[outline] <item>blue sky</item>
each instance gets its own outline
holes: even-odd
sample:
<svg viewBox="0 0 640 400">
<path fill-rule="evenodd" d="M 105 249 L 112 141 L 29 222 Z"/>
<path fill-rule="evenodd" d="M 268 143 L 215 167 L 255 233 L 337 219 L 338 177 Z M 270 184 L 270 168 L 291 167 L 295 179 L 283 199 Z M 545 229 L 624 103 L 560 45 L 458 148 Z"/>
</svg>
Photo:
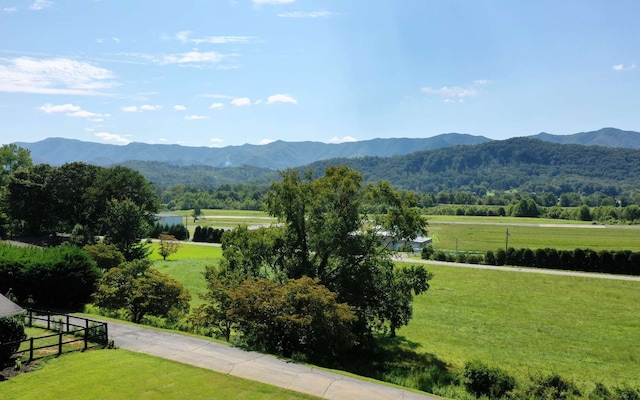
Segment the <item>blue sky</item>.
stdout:
<svg viewBox="0 0 640 400">
<path fill-rule="evenodd" d="M 540 133 L 568 134 L 608 127 L 640 131 L 640 57 L 640 1 L 540 0 L 533 1 L 493 0 L 186 0 L 180 1 L 0 0 L 0 143 L 39 141 L 50 136 L 116 144 L 135 142 L 178 144 L 189 146 L 219 146 L 266 143 L 273 140 L 339 142 L 385 137 L 427 137 L 450 132 L 468 133 L 498 139 Z"/>
</svg>

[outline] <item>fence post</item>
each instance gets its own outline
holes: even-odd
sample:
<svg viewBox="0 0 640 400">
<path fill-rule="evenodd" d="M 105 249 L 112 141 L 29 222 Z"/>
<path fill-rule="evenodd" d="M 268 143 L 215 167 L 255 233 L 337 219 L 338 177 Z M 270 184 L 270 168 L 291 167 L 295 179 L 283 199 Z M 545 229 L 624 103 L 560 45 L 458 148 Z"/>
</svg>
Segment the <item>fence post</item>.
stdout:
<svg viewBox="0 0 640 400">
<path fill-rule="evenodd" d="M 61 355 L 62 353 L 62 341 L 63 343 L 62 336 L 63 336 L 62 331 L 59 334 L 58 352 L 58 355 Z"/>
<path fill-rule="evenodd" d="M 30 363 L 33 359 L 34 345 L 34 339 L 32 336 L 30 339 L 30 346 L 29 357 L 29 361 Z"/>
<path fill-rule="evenodd" d="M 47 330 L 51 330 L 50 325 L 51 316 L 49 312 L 47 312 Z"/>
<path fill-rule="evenodd" d="M 67 313 L 66 318 L 66 332 L 69 333 L 69 316 Z"/>
<path fill-rule="evenodd" d="M 33 322 L 33 310 L 31 309 L 29 309 L 29 327 L 32 327 L 33 325 L 32 320 Z"/>
<path fill-rule="evenodd" d="M 103 323 L 104 327 L 104 346 L 107 346 L 109 344 L 108 333 L 108 325 L 107 323 Z"/>
</svg>

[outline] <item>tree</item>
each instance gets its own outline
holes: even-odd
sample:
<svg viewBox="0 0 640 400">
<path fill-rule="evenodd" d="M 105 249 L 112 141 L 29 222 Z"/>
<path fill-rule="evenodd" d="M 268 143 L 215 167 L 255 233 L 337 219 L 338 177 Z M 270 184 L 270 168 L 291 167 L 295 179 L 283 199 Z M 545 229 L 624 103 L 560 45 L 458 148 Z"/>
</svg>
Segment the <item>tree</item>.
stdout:
<svg viewBox="0 0 640 400">
<path fill-rule="evenodd" d="M 105 243 L 115 245 L 118 250 L 122 253 L 127 261 L 144 258 L 148 255 L 148 246 L 140 241 L 146 236 L 149 231 L 150 227 L 147 221 L 147 215 L 144 209 L 136 204 L 132 200 L 126 199 L 121 201 L 115 200 L 109 202 L 106 214 L 103 220 Z"/>
<path fill-rule="evenodd" d="M 102 270 L 108 270 L 118 266 L 126 261 L 122 253 L 118 251 L 117 247 L 114 245 L 110 245 L 102 243 L 98 243 L 93 245 L 85 245 L 83 248 L 92 258 L 96 263 L 98 268 Z"/>
<path fill-rule="evenodd" d="M 112 310 L 125 309 L 133 323 L 140 323 L 145 315 L 150 315 L 168 318 L 177 318 L 185 314 L 189 311 L 190 294 L 181 283 L 151 267 L 151 262 L 147 260 L 136 260 L 131 262 L 127 262 L 118 267 L 110 269 L 103 277 L 94 296 L 94 301 L 97 306 Z"/>
<path fill-rule="evenodd" d="M 202 215 L 201 207 L 199 203 L 197 201 L 194 206 L 194 209 L 192 213 L 192 217 L 194 218 L 194 223 L 197 222 L 198 218 Z"/>
<path fill-rule="evenodd" d="M 14 144 L 5 144 L 0 147 L 0 187 L 5 187 L 8 183 L 11 176 L 19 169 L 29 167 L 33 165 L 29 150 L 25 149 Z"/>
<path fill-rule="evenodd" d="M 282 285 L 266 279 L 246 279 L 237 289 L 230 292 L 231 307 L 228 312 L 236 318 L 238 330 L 242 336 L 252 347 L 289 357 L 297 353 L 305 354 L 313 361 L 330 360 L 339 355 L 345 349 L 351 347 L 353 338 L 350 325 L 357 319 L 351 306 L 344 303 L 338 303 L 336 294 L 330 291 L 316 280 L 305 277 L 298 279 L 293 279 Z"/>
<path fill-rule="evenodd" d="M 54 168 L 46 164 L 41 164 L 16 171 L 10 178 L 6 197 L 7 213 L 14 222 L 14 233 L 36 236 L 55 232 L 57 225 L 56 203 L 53 194 L 55 190 Z"/>
<path fill-rule="evenodd" d="M 266 209 L 283 223 L 282 227 L 255 232 L 237 230 L 223 237 L 224 260 L 221 273 L 239 274 L 247 278 L 264 278 L 284 284 L 290 279 L 312 278 L 337 295 L 337 301 L 353 307 L 358 318 L 354 325 L 354 330 L 361 342 L 375 330 L 393 332 L 411 319 L 413 296 L 428 289 L 431 276 L 421 265 L 405 269 L 397 269 L 392 261 L 393 250 L 382 243 L 381 230 L 387 231 L 394 241 L 409 240 L 426 231 L 426 222 L 417 211 L 417 198 L 411 194 L 401 195 L 385 182 L 363 187 L 361 174 L 346 167 L 329 167 L 322 178 L 313 179 L 309 173 L 303 178 L 297 170 L 288 170 L 281 173 L 283 181 L 273 184 L 265 200 Z M 367 211 L 376 209 L 376 214 L 369 215 Z"/>
<path fill-rule="evenodd" d="M 159 248 L 158 252 L 163 258 L 165 261 L 167 257 L 177 252 L 180 246 L 180 244 L 175 237 L 175 236 L 164 233 L 159 235 Z"/>
<path fill-rule="evenodd" d="M 19 342 L 27 338 L 26 336 L 23 324 L 18 317 L 0 318 L 0 366 L 3 366 L 10 361 L 12 356 L 19 348 L 20 344 Z"/>
</svg>

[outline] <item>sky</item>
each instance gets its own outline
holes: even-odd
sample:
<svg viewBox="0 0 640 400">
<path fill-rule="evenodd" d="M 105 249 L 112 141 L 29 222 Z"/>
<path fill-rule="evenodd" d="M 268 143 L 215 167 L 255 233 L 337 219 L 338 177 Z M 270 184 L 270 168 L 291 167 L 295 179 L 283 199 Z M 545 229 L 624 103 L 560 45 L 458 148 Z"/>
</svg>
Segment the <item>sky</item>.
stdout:
<svg viewBox="0 0 640 400">
<path fill-rule="evenodd" d="M 640 3 L 636 0 L 472 0 L 153 0 L 0 0 L 0 143 L 29 142 L 58 137 L 113 144 L 144 143 L 218 147 L 246 144 L 265 144 L 275 140 L 335 143 L 394 137 L 429 137 L 448 132 L 465 133 L 499 139 L 540 133 L 569 134 L 609 127 L 640 131 Z"/>
</svg>

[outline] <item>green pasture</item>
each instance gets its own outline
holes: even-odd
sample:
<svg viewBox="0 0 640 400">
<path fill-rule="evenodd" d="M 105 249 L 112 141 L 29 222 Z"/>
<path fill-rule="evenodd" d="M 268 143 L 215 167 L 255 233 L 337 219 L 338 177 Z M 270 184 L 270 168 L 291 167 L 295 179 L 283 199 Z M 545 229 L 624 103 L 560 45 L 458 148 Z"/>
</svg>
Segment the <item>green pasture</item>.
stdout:
<svg viewBox="0 0 640 400">
<path fill-rule="evenodd" d="M 461 368 L 465 362 L 476 359 L 506 369 L 523 380 L 534 373 L 557 372 L 583 383 L 601 381 L 612 386 L 623 383 L 635 386 L 640 385 L 640 375 L 636 372 L 640 361 L 640 318 L 640 282 L 632 282 L 459 268 L 433 265 L 427 268 L 435 274 L 430 291 L 416 298 L 414 305 L 414 319 L 397 333 L 414 345 L 417 352 L 431 354 L 456 368 Z M 206 293 L 206 283 L 202 274 L 204 267 L 215 260 L 186 260 L 178 262 L 156 262 L 155 266 L 182 282 L 193 293 Z M 191 304 L 195 306 L 203 303 L 195 294 Z"/>
<path fill-rule="evenodd" d="M 510 222 L 496 223 L 488 223 L 468 221 L 466 217 L 457 217 L 456 221 L 442 221 L 438 219 L 429 219 L 428 231 L 430 236 L 434 238 L 433 247 L 437 249 L 455 250 L 457 241 L 457 250 L 464 251 L 479 251 L 496 250 L 505 247 L 506 235 L 506 229 L 510 233 L 508 241 L 509 247 L 520 248 L 551 248 L 572 250 L 576 248 L 600 250 L 625 250 L 640 251 L 640 226 L 582 225 L 575 224 L 571 226 L 551 226 L 542 221 L 532 225 L 516 224 Z"/>
<path fill-rule="evenodd" d="M 44 400 L 65 398 L 82 399 L 248 399 L 314 399 L 314 397 L 278 388 L 257 382 L 235 377 L 171 361 L 125 350 L 100 350 L 66 355 L 46 361 L 46 367 L 28 373 L 22 374 L 0 383 L 0 400 L 39 399 Z"/>
<path fill-rule="evenodd" d="M 437 266 L 428 266 L 434 276 L 430 290 L 416 298 L 414 305 L 414 319 L 397 333 L 416 346 L 415 351 L 430 354 L 458 368 L 471 360 L 480 360 L 490 365 L 502 367 L 523 380 L 534 374 L 556 372 L 589 387 L 596 381 L 612 385 L 627 384 L 637 388 L 640 384 L 640 318 L 640 282 L 617 281 L 577 277 L 555 276 Z"/>
<path fill-rule="evenodd" d="M 206 293 L 207 289 L 206 281 L 203 274 L 205 270 L 206 266 L 217 266 L 220 259 L 218 255 L 218 258 L 204 259 L 194 259 L 188 260 L 184 259 L 163 261 L 161 260 L 154 262 L 153 266 L 161 272 L 166 274 L 181 282 L 190 293 L 192 297 L 191 302 L 192 309 L 204 303 L 199 295 Z"/>
<path fill-rule="evenodd" d="M 261 211 L 235 210 L 203 209 L 201 214 L 195 222 L 192 216 L 193 210 L 188 210 L 172 211 L 171 214 L 181 215 L 192 235 L 196 226 L 202 226 L 227 229 L 237 227 L 238 225 L 249 226 L 276 223 L 276 219 Z"/>
<path fill-rule="evenodd" d="M 204 244 L 188 243 L 181 242 L 178 251 L 167 258 L 167 261 L 171 261 L 199 259 L 219 259 L 222 255 L 222 250 L 220 245 L 210 244 Z M 150 248 L 152 252 L 148 258 L 153 261 L 164 259 L 158 254 L 159 246 L 159 242 L 153 242 Z"/>
</svg>

